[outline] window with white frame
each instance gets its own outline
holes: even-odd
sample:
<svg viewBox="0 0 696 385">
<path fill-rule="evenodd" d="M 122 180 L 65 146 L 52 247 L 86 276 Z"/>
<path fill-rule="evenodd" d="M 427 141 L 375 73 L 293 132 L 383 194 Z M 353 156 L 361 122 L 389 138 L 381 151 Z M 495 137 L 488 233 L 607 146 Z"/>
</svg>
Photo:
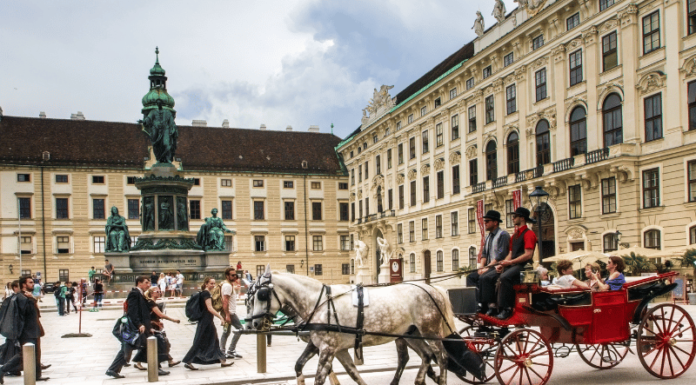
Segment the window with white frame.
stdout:
<svg viewBox="0 0 696 385">
<path fill-rule="evenodd" d="M 453 249 L 451 253 L 452 253 L 452 271 L 457 271 L 459 268 L 459 250 L 457 249 Z"/>
<path fill-rule="evenodd" d="M 416 258 L 415 253 L 411 253 L 409 257 L 409 272 L 411 273 L 415 273 L 416 271 Z"/>
<path fill-rule="evenodd" d="M 459 234 L 458 226 L 459 222 L 458 217 L 458 212 L 454 211 L 456 212 L 451 212 L 451 236 L 458 236 Z"/>
<path fill-rule="evenodd" d="M 436 254 L 436 271 L 439 272 L 443 272 L 444 270 L 444 254 L 442 250 L 438 250 Z"/>
<path fill-rule="evenodd" d="M 644 232 L 644 248 L 654 249 L 661 250 L 660 241 L 660 231 L 656 229 L 652 229 Z"/>
<path fill-rule="evenodd" d="M 104 253 L 105 249 L 105 236 L 94 236 L 93 239 L 93 247 L 94 253 Z"/>
</svg>

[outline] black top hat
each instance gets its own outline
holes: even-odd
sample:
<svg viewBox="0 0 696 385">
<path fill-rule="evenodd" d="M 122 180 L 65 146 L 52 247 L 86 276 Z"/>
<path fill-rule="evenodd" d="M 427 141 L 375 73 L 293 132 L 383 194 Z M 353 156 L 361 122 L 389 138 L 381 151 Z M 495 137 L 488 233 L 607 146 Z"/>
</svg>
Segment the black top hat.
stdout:
<svg viewBox="0 0 696 385">
<path fill-rule="evenodd" d="M 488 219 L 498 221 L 496 222 L 500 223 L 502 222 L 501 218 L 501 214 L 497 211 L 493 210 L 490 210 L 486 212 L 486 213 L 483 217 L 484 219 Z"/>
<path fill-rule="evenodd" d="M 530 211 L 527 209 L 523 207 L 518 207 L 513 214 L 520 216 L 524 218 L 526 223 L 534 224 L 536 221 L 530 218 Z"/>
</svg>

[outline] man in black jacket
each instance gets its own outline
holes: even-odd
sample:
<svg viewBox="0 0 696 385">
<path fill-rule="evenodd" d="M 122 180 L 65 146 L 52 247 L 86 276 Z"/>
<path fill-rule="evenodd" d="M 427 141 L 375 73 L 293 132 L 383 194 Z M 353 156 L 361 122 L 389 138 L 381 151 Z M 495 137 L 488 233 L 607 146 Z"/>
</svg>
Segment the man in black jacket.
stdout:
<svg viewBox="0 0 696 385">
<path fill-rule="evenodd" d="M 132 354 L 133 350 L 140 349 L 144 349 L 146 345 L 146 338 L 151 331 L 150 316 L 150 311 L 143 293 L 150 287 L 150 279 L 146 276 L 139 276 L 136 280 L 136 287 L 128 294 L 126 302 L 127 310 L 127 315 L 131 322 L 139 331 L 140 335 L 135 346 L 129 344 L 124 342 L 119 352 L 111 365 L 106 372 L 107 375 L 116 378 L 125 378 L 120 373 L 122 367 L 126 365 Z M 160 375 L 169 374 L 168 372 L 160 371 Z"/>
<path fill-rule="evenodd" d="M 20 289 L 16 296 L 16 303 L 20 320 L 20 325 L 23 325 L 18 339 L 21 347 L 30 342 L 38 349 L 38 341 L 41 336 L 41 330 L 37 308 L 31 293 L 33 291 L 34 283 L 33 279 L 29 275 L 21 277 L 19 281 Z M 0 369 L 0 384 L 4 383 L 4 373 L 18 372 L 23 370 L 23 363 L 22 348 L 18 353 L 8 360 Z M 35 357 L 36 367 L 36 377 L 37 381 L 45 381 L 49 378 L 41 376 L 41 370 L 39 357 Z"/>
</svg>

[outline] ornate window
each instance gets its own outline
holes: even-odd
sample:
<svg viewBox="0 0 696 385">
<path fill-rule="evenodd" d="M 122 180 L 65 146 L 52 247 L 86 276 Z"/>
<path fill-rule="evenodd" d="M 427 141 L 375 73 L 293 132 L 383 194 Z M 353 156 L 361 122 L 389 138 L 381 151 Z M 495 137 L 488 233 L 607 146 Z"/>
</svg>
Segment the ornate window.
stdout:
<svg viewBox="0 0 696 385">
<path fill-rule="evenodd" d="M 696 81 L 688 83 L 688 99 L 689 119 L 689 123 L 688 130 L 696 130 Z"/>
<path fill-rule="evenodd" d="M 444 260 L 443 251 L 439 250 L 436 254 L 436 271 L 439 272 L 443 272 L 444 270 Z"/>
<path fill-rule="evenodd" d="M 460 192 L 460 174 L 459 165 L 452 167 L 452 194 L 459 194 Z"/>
<path fill-rule="evenodd" d="M 662 138 L 663 134 L 662 123 L 661 92 L 659 93 L 644 99 L 645 127 L 645 138 L 646 142 Z"/>
<path fill-rule="evenodd" d="M 544 40 L 543 35 L 536 36 L 538 37 L 533 38 L 533 50 L 535 50 L 542 47 L 544 44 Z"/>
<path fill-rule="evenodd" d="M 423 218 L 422 221 L 422 240 L 428 240 L 428 220 L 427 218 Z"/>
<path fill-rule="evenodd" d="M 577 50 L 569 55 L 569 66 L 570 74 L 569 72 L 570 80 L 570 86 L 572 86 L 582 82 L 583 78 L 582 67 L 582 50 Z"/>
<path fill-rule="evenodd" d="M 617 66 L 618 64 L 617 37 L 617 32 L 615 31 L 607 35 L 602 38 L 602 44 L 603 66 L 603 71 L 607 71 Z"/>
<path fill-rule="evenodd" d="M 414 221 L 410 221 L 409 224 L 409 242 L 415 242 L 415 223 Z"/>
<path fill-rule="evenodd" d="M 605 253 L 618 250 L 618 239 L 615 233 L 608 233 L 603 236 L 603 248 Z"/>
<path fill-rule="evenodd" d="M 487 180 L 494 181 L 497 177 L 497 150 L 495 141 L 490 140 L 486 147 L 486 166 Z"/>
<path fill-rule="evenodd" d="M 429 176 L 425 176 L 424 178 L 423 176 L 423 203 L 425 203 L 429 202 L 430 198 L 429 193 Z"/>
<path fill-rule="evenodd" d="M 696 202 L 696 161 L 692 160 L 687 163 L 687 169 L 688 191 L 688 196 L 689 202 Z"/>
<path fill-rule="evenodd" d="M 443 226 L 442 219 L 442 215 L 438 215 L 435 217 L 436 221 L 436 238 L 442 238 L 443 236 L 443 231 L 442 233 Z"/>
<path fill-rule="evenodd" d="M 508 136 L 507 147 L 507 166 L 508 164 L 507 174 L 514 174 L 519 172 L 519 136 L 517 132 L 513 132 Z"/>
<path fill-rule="evenodd" d="M 566 22 L 567 30 L 570 30 L 574 28 L 579 25 L 580 21 L 580 17 L 579 13 L 576 13 L 568 18 L 567 18 Z"/>
<path fill-rule="evenodd" d="M 402 244 L 403 242 L 403 226 L 400 222 L 397 226 L 397 242 L 398 244 Z"/>
<path fill-rule="evenodd" d="M 602 179 L 601 183 L 602 205 L 602 214 L 615 213 L 617 209 L 616 188 L 616 177 L 610 177 L 612 178 Z"/>
<path fill-rule="evenodd" d="M 451 89 L 449 93 L 450 100 L 454 99 L 457 95 L 457 88 L 455 87 Z"/>
<path fill-rule="evenodd" d="M 618 94 L 612 92 L 605 100 L 603 106 L 603 113 L 604 147 L 608 147 L 623 142 L 622 129 L 622 109 L 621 100 Z"/>
<path fill-rule="evenodd" d="M 470 186 L 474 186 L 474 185 L 478 184 L 478 172 L 477 159 L 473 159 L 469 161 L 469 172 Z"/>
<path fill-rule="evenodd" d="M 548 121 L 544 120 L 540 120 L 537 124 L 536 129 L 536 152 L 537 166 L 541 166 L 545 164 L 550 163 L 550 138 L 549 125 Z"/>
<path fill-rule="evenodd" d="M 600 12 L 603 11 L 614 4 L 615 2 L 615 0 L 600 0 L 599 6 L 600 8 Z"/>
<path fill-rule="evenodd" d="M 469 133 L 477 131 L 476 130 L 476 107 L 471 105 L 468 109 L 468 119 L 469 123 L 468 126 L 468 131 Z"/>
<path fill-rule="evenodd" d="M 437 199 L 441 199 L 444 198 L 444 171 L 440 171 L 436 173 L 437 195 Z"/>
<path fill-rule="evenodd" d="M 661 47 L 660 38 L 660 22 L 659 11 L 657 11 L 643 18 L 643 55 L 647 54 Z"/>
<path fill-rule="evenodd" d="M 468 90 L 474 87 L 474 78 L 472 77 L 466 80 L 466 89 Z"/>
<path fill-rule="evenodd" d="M 511 52 L 510 53 L 504 56 L 504 67 L 506 67 L 510 65 L 514 62 L 514 54 L 515 53 Z"/>
<path fill-rule="evenodd" d="M 587 149 L 586 110 L 582 107 L 576 107 L 572 112 L 570 118 L 570 142 L 571 156 L 573 156 L 586 153 Z"/>
<path fill-rule="evenodd" d="M 485 123 L 487 124 L 491 123 L 495 121 L 494 108 L 494 97 L 495 96 L 491 95 L 485 98 Z"/>
<path fill-rule="evenodd" d="M 688 16 L 688 35 L 696 33 L 696 0 L 688 0 L 687 8 Z"/>
<path fill-rule="evenodd" d="M 492 72 L 492 67 L 490 66 L 488 66 L 483 69 L 483 74 L 482 72 L 483 79 L 485 79 L 491 76 Z"/>
<path fill-rule="evenodd" d="M 411 181 L 410 188 L 410 206 L 415 206 L 416 204 L 416 181 L 414 180 L 415 181 Z"/>
<path fill-rule="evenodd" d="M 543 100 L 547 97 L 547 90 L 546 83 L 547 85 L 546 72 L 546 68 L 540 70 L 535 73 L 535 80 L 536 102 Z"/>
<path fill-rule="evenodd" d="M 506 111 L 508 115 L 513 113 L 517 111 L 516 108 L 516 85 L 515 84 L 508 86 L 506 89 Z"/>
<path fill-rule="evenodd" d="M 574 219 L 581 218 L 582 214 L 581 187 L 580 185 L 568 186 L 568 195 L 569 215 L 569 219 Z"/>
<path fill-rule="evenodd" d="M 442 123 L 438 123 L 436 126 L 436 147 L 440 147 L 444 145 L 444 138 L 443 127 Z"/>
<path fill-rule="evenodd" d="M 660 205 L 659 186 L 659 168 L 652 169 L 643 171 L 643 208 L 648 208 L 657 207 Z"/>
<path fill-rule="evenodd" d="M 455 140 L 459 138 L 459 115 L 455 115 L 451 117 L 451 140 Z"/>
<path fill-rule="evenodd" d="M 476 216 L 475 209 L 473 208 L 469 208 L 468 211 L 468 234 L 472 234 L 476 232 Z"/>
<path fill-rule="evenodd" d="M 453 249 L 452 252 L 452 271 L 457 271 L 459 268 L 459 250 L 457 249 Z"/>
<path fill-rule="evenodd" d="M 409 257 L 409 272 L 411 273 L 415 273 L 416 271 L 416 258 L 415 253 L 411 253 Z"/>
<path fill-rule="evenodd" d="M 644 233 L 644 247 L 652 249 L 661 249 L 660 242 L 660 231 L 655 229 L 649 230 Z"/>
<path fill-rule="evenodd" d="M 455 211 L 451 213 L 451 236 L 457 236 L 459 235 L 458 226 L 459 222 L 458 217 L 458 213 L 459 212 Z"/>
</svg>

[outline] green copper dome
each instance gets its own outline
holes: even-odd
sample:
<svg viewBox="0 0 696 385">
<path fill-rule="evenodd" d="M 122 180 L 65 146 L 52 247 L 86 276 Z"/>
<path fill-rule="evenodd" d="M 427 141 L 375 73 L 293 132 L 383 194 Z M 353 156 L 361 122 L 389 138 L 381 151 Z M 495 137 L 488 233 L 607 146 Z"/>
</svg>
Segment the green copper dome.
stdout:
<svg viewBox="0 0 696 385">
<path fill-rule="evenodd" d="M 143 108 L 142 112 L 145 116 L 151 110 L 158 109 L 158 105 L 161 104 L 162 108 L 170 110 L 173 113 L 175 113 L 174 107 L 175 103 L 174 99 L 169 95 L 166 89 L 166 81 L 165 70 L 160 66 L 158 57 L 159 51 L 156 47 L 156 63 L 150 71 L 150 76 L 148 77 L 150 81 L 150 90 L 142 99 Z"/>
</svg>

